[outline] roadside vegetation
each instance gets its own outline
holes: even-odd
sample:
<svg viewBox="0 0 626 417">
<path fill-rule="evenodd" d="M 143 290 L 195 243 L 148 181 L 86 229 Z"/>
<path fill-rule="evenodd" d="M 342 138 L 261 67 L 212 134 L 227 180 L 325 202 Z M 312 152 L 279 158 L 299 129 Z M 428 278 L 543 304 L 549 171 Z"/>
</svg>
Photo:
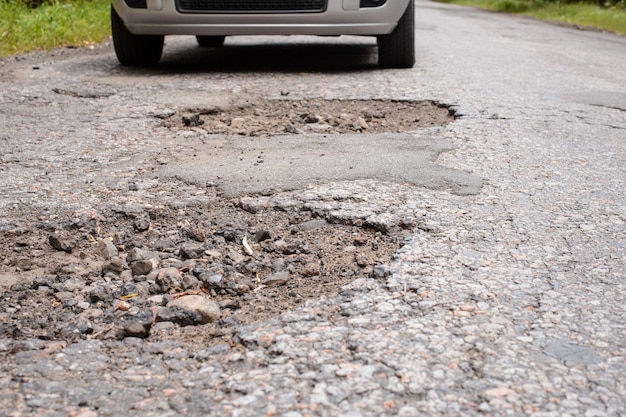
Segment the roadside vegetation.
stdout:
<svg viewBox="0 0 626 417">
<path fill-rule="evenodd" d="M 502 12 L 527 15 L 542 20 L 559 22 L 582 27 L 589 27 L 621 34 L 626 34 L 626 0 L 612 0 L 595 2 L 591 1 L 561 0 L 436 0 L 441 2 L 465 5 Z"/>
<path fill-rule="evenodd" d="M 109 16 L 110 0 L 0 0 L 0 58 L 15 54 L 41 49 L 47 50 L 66 45 L 81 46 L 100 43 L 110 36 L 110 27 Z M 569 0 L 438 0 L 445 2 L 474 6 L 503 12 L 524 14 L 545 20 L 557 21 L 575 25 L 593 27 L 626 35 L 626 0 L 610 0 L 606 3 L 582 3 Z"/>
<path fill-rule="evenodd" d="M 57 47 L 70 45 L 77 46 L 84 46 L 101 42 L 110 36 L 109 9 L 111 0 L 0 0 L 0 58 L 15 54 L 27 52 L 39 49 L 51 49 Z"/>
</svg>

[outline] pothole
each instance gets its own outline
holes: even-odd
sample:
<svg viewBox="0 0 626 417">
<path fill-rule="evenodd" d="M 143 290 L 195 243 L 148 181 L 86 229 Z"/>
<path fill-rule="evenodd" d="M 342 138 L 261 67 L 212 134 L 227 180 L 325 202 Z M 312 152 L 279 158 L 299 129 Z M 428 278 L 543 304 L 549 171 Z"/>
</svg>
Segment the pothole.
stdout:
<svg viewBox="0 0 626 417">
<path fill-rule="evenodd" d="M 164 126 L 174 130 L 194 129 L 211 134 L 218 134 L 252 136 L 269 136 L 287 134 L 319 133 L 326 134 L 359 133 L 399 133 L 414 130 L 419 128 L 444 125 L 454 120 L 455 112 L 450 106 L 431 101 L 365 100 L 327 100 L 319 98 L 304 100 L 256 100 L 236 105 L 231 108 L 212 107 L 201 109 L 190 109 L 157 115 L 163 122 Z"/>
<path fill-rule="evenodd" d="M 276 318 L 310 299 L 337 296 L 341 287 L 360 277 L 384 278 L 390 258 L 401 242 L 400 234 L 335 221 L 301 208 L 276 209 L 265 207 L 261 199 L 254 204 L 238 200 L 214 200 L 211 204 L 147 209 L 120 208 L 102 212 L 99 216 L 54 215 L 44 212 L 24 214 L 19 218 L 38 219 L 2 226 L 0 237 L 0 254 L 4 260 L 0 272 L 36 273 L 35 280 L 14 286 L 0 295 L 0 338 L 56 340 L 70 341 L 90 338 L 113 339 L 130 336 L 208 344 L 221 341 L 230 342 L 238 326 Z M 214 305 L 216 317 L 209 324 L 202 312 L 170 304 L 175 300 L 187 300 L 195 296 Z"/>
</svg>

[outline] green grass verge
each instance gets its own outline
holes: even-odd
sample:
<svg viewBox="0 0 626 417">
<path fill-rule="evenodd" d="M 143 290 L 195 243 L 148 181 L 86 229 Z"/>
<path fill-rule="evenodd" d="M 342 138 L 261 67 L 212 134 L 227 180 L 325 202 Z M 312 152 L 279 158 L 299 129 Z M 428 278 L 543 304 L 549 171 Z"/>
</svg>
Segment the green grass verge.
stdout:
<svg viewBox="0 0 626 417">
<path fill-rule="evenodd" d="M 58 0 L 47 3 L 35 8 L 30 8 L 25 5 L 23 0 L 0 0 L 0 57 L 41 49 L 46 50 L 65 45 L 83 46 L 103 42 L 110 34 L 110 27 L 109 16 L 110 0 Z"/>
<path fill-rule="evenodd" d="M 438 0 L 442 2 L 458 4 L 471 6 L 503 12 L 527 15 L 543 20 L 560 22 L 585 27 L 590 27 L 621 34 L 626 34 L 626 9 L 619 7 L 604 8 L 593 4 L 577 3 L 566 4 L 558 2 L 523 0 Z"/>
</svg>

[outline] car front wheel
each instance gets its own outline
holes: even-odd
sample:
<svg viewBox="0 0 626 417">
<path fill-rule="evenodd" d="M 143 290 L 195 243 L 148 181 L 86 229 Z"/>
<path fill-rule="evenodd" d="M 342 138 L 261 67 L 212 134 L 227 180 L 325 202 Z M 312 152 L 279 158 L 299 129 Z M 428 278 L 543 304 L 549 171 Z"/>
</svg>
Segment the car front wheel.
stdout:
<svg viewBox="0 0 626 417">
<path fill-rule="evenodd" d="M 380 66 L 386 68 L 412 68 L 415 62 L 415 15 L 414 0 L 411 0 L 396 27 L 390 34 L 377 36 L 378 52 L 379 55 L 378 60 Z"/>
<path fill-rule="evenodd" d="M 111 5 L 111 23 L 114 48 L 118 59 L 121 64 L 127 66 L 147 67 L 157 65 L 162 55 L 164 41 L 164 35 L 137 35 L 133 34 L 127 29 L 122 20 L 113 7 Z"/>
</svg>

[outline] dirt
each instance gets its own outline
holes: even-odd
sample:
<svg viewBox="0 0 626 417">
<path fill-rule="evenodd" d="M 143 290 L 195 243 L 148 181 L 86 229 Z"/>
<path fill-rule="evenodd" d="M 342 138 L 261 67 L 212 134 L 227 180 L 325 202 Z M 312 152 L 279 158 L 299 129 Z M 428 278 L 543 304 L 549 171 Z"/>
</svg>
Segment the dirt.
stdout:
<svg viewBox="0 0 626 417">
<path fill-rule="evenodd" d="M 274 318 L 311 298 L 332 297 L 345 285 L 360 277 L 383 278 L 387 273 L 386 265 L 403 240 L 403 230 L 379 228 L 332 218 L 297 206 L 288 209 L 269 206 L 267 196 L 249 196 L 233 199 L 206 191 L 210 204 L 191 202 L 187 191 L 180 191 L 179 204 L 153 204 L 151 209 L 127 207 L 122 203 L 86 213 L 59 209 L 39 210 L 17 205 L 0 225 L 0 279 L 17 282 L 0 296 L 0 336 L 16 339 L 72 340 L 90 338 L 112 339 L 133 336 L 155 339 L 205 338 L 206 344 L 222 340 L 236 344 L 235 327 Z M 439 103 L 380 100 L 285 100 L 248 99 L 229 108 L 169 110 L 157 115 L 164 126 L 175 131 L 192 129 L 203 134 L 266 136 L 282 134 L 304 134 L 398 132 L 447 123 L 454 119 L 454 111 Z M 197 313 L 166 306 L 174 300 L 187 299 L 195 294 L 211 301 L 220 313 L 207 322 Z M 171 193 L 179 188 L 174 184 L 161 184 Z M 199 327 L 204 331 L 186 332 Z"/>
<path fill-rule="evenodd" d="M 281 100 L 250 99 L 236 104 L 233 108 L 225 109 L 217 106 L 209 108 L 189 109 L 155 115 L 163 120 L 163 125 L 174 130 L 196 128 L 201 133 L 252 136 L 266 136 L 284 134 L 325 133 L 330 134 L 359 133 L 398 133 L 425 127 L 444 125 L 454 120 L 455 111 L 446 105 L 429 101 L 373 100 L 325 100 L 321 98 L 302 100 L 285 99 Z"/>
</svg>

